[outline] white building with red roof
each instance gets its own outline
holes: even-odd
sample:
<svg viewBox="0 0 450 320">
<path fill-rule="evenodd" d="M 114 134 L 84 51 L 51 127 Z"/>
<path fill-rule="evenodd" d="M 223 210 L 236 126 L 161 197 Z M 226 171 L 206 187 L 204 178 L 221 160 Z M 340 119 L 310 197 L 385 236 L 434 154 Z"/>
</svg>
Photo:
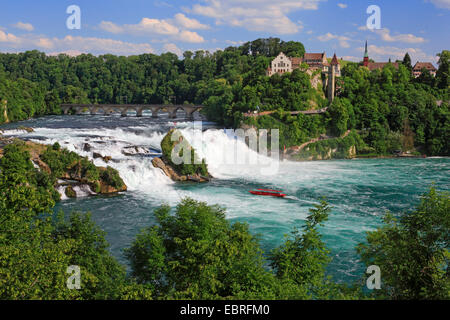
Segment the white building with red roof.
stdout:
<svg viewBox="0 0 450 320">
<path fill-rule="evenodd" d="M 419 78 L 422 73 L 422 70 L 425 69 L 434 77 L 436 76 L 437 70 L 433 65 L 432 63 L 428 62 L 417 62 L 413 68 L 413 74 L 415 78 Z"/>
<path fill-rule="evenodd" d="M 286 56 L 282 51 L 271 63 L 270 67 L 267 70 L 267 75 L 271 76 L 275 74 L 279 74 L 281 75 L 288 72 L 293 72 L 293 70 L 300 68 L 302 63 L 306 63 L 309 67 L 310 70 L 320 70 L 323 72 L 328 72 L 330 65 L 327 60 L 326 53 L 305 53 L 303 57 L 290 57 Z M 340 74 L 340 66 L 338 61 L 336 57 L 337 66 L 339 64 L 339 76 Z"/>
</svg>

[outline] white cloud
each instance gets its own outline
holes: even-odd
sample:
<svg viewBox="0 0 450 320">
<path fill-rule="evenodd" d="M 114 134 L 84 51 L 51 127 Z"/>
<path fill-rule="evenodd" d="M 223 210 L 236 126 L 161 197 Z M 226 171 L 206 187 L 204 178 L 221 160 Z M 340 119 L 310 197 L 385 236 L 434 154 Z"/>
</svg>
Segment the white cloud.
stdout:
<svg viewBox="0 0 450 320">
<path fill-rule="evenodd" d="M 0 42 L 11 43 L 19 43 L 20 41 L 20 39 L 16 36 L 10 33 L 7 33 L 1 30 L 0 31 Z"/>
<path fill-rule="evenodd" d="M 154 52 L 153 48 L 147 43 L 133 43 L 110 39 L 103 38 L 74 36 L 67 36 L 63 38 L 50 38 L 34 35 L 21 36 L 21 37 L 6 33 L 0 30 L 0 42 L 4 43 L 1 48 L 21 50 L 38 49 L 48 52 L 50 49 L 52 54 L 65 53 L 63 52 L 100 54 L 109 53 L 119 55 L 133 55 L 145 53 L 150 53 Z"/>
<path fill-rule="evenodd" d="M 427 2 L 431 2 L 432 3 L 437 7 L 439 8 L 450 9 L 450 0 L 427 0 Z"/>
<path fill-rule="evenodd" d="M 99 26 L 103 30 L 112 33 L 117 34 L 121 33 L 142 34 L 147 34 L 170 35 L 177 35 L 180 31 L 180 29 L 164 20 L 144 18 L 137 24 L 127 24 L 120 26 L 112 22 L 108 21 L 102 21 Z"/>
<path fill-rule="evenodd" d="M 328 34 L 322 35 L 317 37 L 318 40 L 322 42 L 327 42 L 333 40 L 338 40 L 339 42 L 340 47 L 345 48 L 349 48 L 350 46 L 349 41 L 353 41 L 348 37 L 344 36 L 335 35 L 331 33 L 326 33 Z"/>
<path fill-rule="evenodd" d="M 13 25 L 13 27 L 24 30 L 29 31 L 33 31 L 34 29 L 33 25 L 29 23 L 24 23 L 19 21 L 18 23 L 17 21 L 17 23 Z"/>
<path fill-rule="evenodd" d="M 346 4 L 340 3 L 336 4 L 341 8 L 344 9 L 348 7 L 348 5 Z"/>
<path fill-rule="evenodd" d="M 344 56 L 342 58 L 346 61 L 359 62 L 363 59 L 361 57 L 349 56 Z"/>
<path fill-rule="evenodd" d="M 397 34 L 393 35 L 391 34 L 389 29 L 386 28 L 382 29 L 369 30 L 366 26 L 359 26 L 357 29 L 360 31 L 370 31 L 380 36 L 380 39 L 387 42 L 393 42 L 414 43 L 422 43 L 426 42 L 426 39 L 422 37 L 416 36 L 412 34 Z"/>
<path fill-rule="evenodd" d="M 205 41 L 204 38 L 195 32 L 189 31 L 185 30 L 187 31 L 182 31 L 176 38 L 177 40 L 185 42 L 196 43 L 202 43 Z"/>
<path fill-rule="evenodd" d="M 298 32 L 302 29 L 301 25 L 290 20 L 288 16 L 289 13 L 300 10 L 317 10 L 319 2 L 324 0 L 281 0 L 277 1 L 267 0 L 205 0 L 206 4 L 204 5 L 197 4 L 185 11 L 215 19 L 216 25 L 225 25 L 244 28 L 251 31 L 264 31 L 279 34 L 293 34 Z"/>
<path fill-rule="evenodd" d="M 200 29 L 208 29 L 211 28 L 207 25 L 201 23 L 197 20 L 195 19 L 191 19 L 187 17 L 183 14 L 179 13 L 174 16 L 174 23 L 183 28 L 195 30 Z"/>
<path fill-rule="evenodd" d="M 115 34 L 123 33 L 124 32 L 124 28 L 117 25 L 112 22 L 108 21 L 102 21 L 99 26 L 102 30 Z"/>
<path fill-rule="evenodd" d="M 390 42 L 394 42 L 415 43 L 424 43 L 425 39 L 422 37 L 418 37 L 412 34 L 402 34 L 392 35 L 390 34 L 390 30 L 385 28 L 386 29 L 375 30 L 376 33 L 380 36 L 383 41 Z"/>
<path fill-rule="evenodd" d="M 380 46 L 370 45 L 368 48 L 370 58 L 380 62 L 388 61 L 389 57 L 393 61 L 398 60 L 402 60 L 407 52 L 409 53 L 414 65 L 414 61 L 429 62 L 437 63 L 438 57 L 429 54 L 425 52 L 419 48 L 401 48 L 389 46 Z M 365 48 L 361 47 L 357 49 L 362 54 Z"/>
<path fill-rule="evenodd" d="M 133 55 L 145 53 L 153 53 L 154 51 L 150 45 L 145 43 L 133 43 L 110 39 L 90 37 L 71 36 L 67 36 L 62 39 L 53 39 L 54 47 L 64 50 L 78 50 L 83 52 L 96 53 L 108 53 L 120 55 Z"/>
<path fill-rule="evenodd" d="M 168 43 L 164 45 L 164 49 L 166 52 L 170 52 L 175 54 L 180 57 L 183 55 L 183 51 L 179 48 L 178 48 L 176 44 L 172 43 Z"/>
<path fill-rule="evenodd" d="M 130 24 L 118 25 L 109 21 L 103 21 L 99 24 L 99 28 L 105 31 L 115 34 L 151 35 L 168 36 L 172 37 L 175 40 L 194 43 L 201 43 L 205 41 L 204 38 L 194 31 L 185 30 L 184 28 L 189 25 L 193 28 L 201 29 L 207 27 L 196 20 L 188 18 L 182 14 L 175 15 L 175 19 L 162 20 L 158 19 L 144 18 L 137 24 Z M 177 25 L 181 26 L 182 28 L 178 27 Z"/>
<path fill-rule="evenodd" d="M 232 45 L 233 46 L 239 46 L 245 43 L 245 41 L 239 41 L 229 40 L 224 41 L 228 44 Z"/>
</svg>

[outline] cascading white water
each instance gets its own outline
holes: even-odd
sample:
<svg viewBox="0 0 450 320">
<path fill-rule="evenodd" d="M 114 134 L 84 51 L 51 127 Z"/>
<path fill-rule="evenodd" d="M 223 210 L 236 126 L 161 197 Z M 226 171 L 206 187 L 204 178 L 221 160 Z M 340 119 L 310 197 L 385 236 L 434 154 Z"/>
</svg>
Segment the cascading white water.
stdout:
<svg viewBox="0 0 450 320">
<path fill-rule="evenodd" d="M 61 128 L 57 129 L 41 128 L 35 128 L 32 134 L 19 130 L 13 130 L 5 131 L 5 135 L 23 136 L 36 142 L 47 144 L 60 143 L 62 147 L 93 160 L 94 164 L 98 166 L 104 166 L 108 165 L 118 170 L 129 190 L 144 196 L 167 201 L 171 203 L 188 194 L 181 195 L 179 190 L 175 190 L 172 181 L 159 169 L 154 168 L 151 162 L 151 158 L 135 155 L 123 154 L 127 147 L 141 146 L 145 148 L 160 148 L 160 144 L 164 134 L 158 131 L 158 126 L 144 126 L 124 129 L 119 128 L 111 129 L 83 129 Z M 273 160 L 258 155 L 253 151 L 242 141 L 237 141 L 232 137 L 228 136 L 223 130 L 211 129 L 203 132 L 192 127 L 191 123 L 180 123 L 176 126 L 181 128 L 181 132 L 197 151 L 201 158 L 205 158 L 210 171 L 214 177 L 223 179 L 241 177 L 263 178 L 259 172 L 260 167 L 246 163 L 252 159 L 256 159 L 258 163 L 266 163 Z M 230 159 L 229 154 L 240 154 L 246 162 L 239 164 L 233 163 L 237 159 Z M 107 164 L 102 158 L 94 159 L 94 153 L 112 158 Z M 80 195 L 84 192 L 79 190 Z"/>
</svg>

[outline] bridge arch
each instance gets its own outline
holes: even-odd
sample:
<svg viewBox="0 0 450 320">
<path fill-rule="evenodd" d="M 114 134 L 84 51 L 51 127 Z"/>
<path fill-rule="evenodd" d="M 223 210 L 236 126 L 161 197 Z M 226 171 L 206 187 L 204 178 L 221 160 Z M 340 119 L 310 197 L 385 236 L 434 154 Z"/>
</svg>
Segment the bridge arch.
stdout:
<svg viewBox="0 0 450 320">
<path fill-rule="evenodd" d="M 138 108 L 131 106 L 126 106 L 128 107 L 124 107 L 121 112 L 121 116 L 123 117 L 127 117 L 129 111 L 133 111 L 136 115 L 137 117 L 138 115 Z"/>
<path fill-rule="evenodd" d="M 126 117 L 131 110 L 136 116 L 141 117 L 145 111 L 150 111 L 153 118 L 157 118 L 160 111 L 164 110 L 169 113 L 169 118 L 173 119 L 177 117 L 178 110 L 182 109 L 188 119 L 193 119 L 194 112 L 201 110 L 204 106 L 194 105 L 131 105 L 109 104 L 94 104 L 90 105 L 86 104 L 62 104 L 61 108 L 64 114 L 68 114 L 72 109 L 77 114 L 81 114 L 87 111 L 92 115 L 99 114 L 110 115 L 114 113 L 119 113 L 123 116 Z"/>
<path fill-rule="evenodd" d="M 92 107 L 94 108 L 89 108 L 91 116 L 92 115 L 108 115 L 108 109 L 103 107 Z"/>
</svg>

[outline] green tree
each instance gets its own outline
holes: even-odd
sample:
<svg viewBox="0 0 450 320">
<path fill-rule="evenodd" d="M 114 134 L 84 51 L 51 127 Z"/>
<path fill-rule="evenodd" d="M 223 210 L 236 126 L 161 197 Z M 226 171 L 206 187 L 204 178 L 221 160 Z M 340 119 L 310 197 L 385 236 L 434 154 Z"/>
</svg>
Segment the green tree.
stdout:
<svg viewBox="0 0 450 320">
<path fill-rule="evenodd" d="M 438 61 L 439 67 L 436 76 L 437 83 L 439 88 L 447 90 L 450 88 L 450 51 L 448 50 L 443 50 L 439 55 L 438 53 L 439 59 L 439 63 Z"/>
<path fill-rule="evenodd" d="M 154 212 L 158 221 L 158 226 L 144 230 L 140 233 L 126 254 L 132 266 L 132 274 L 139 283 L 150 284 L 157 298 L 198 299 L 245 298 L 273 298 L 271 284 L 274 280 L 272 275 L 264 270 L 262 256 L 257 239 L 250 235 L 247 225 L 239 223 L 231 224 L 225 220 L 224 210 L 217 206 L 209 206 L 205 203 L 197 202 L 191 199 L 184 199 L 177 207 L 174 215 L 170 214 L 170 207 L 164 206 Z"/>
<path fill-rule="evenodd" d="M 412 68 L 412 63 L 411 58 L 408 52 L 407 52 L 404 57 L 402 63 L 411 73 L 413 66 Z"/>
<path fill-rule="evenodd" d="M 312 209 L 311 209 L 302 233 L 297 228 L 292 232 L 291 236 L 286 239 L 283 245 L 276 249 L 271 254 L 271 265 L 274 269 L 278 278 L 291 281 L 305 289 L 307 294 L 311 297 L 316 298 L 320 298 L 325 286 L 329 284 L 325 275 L 325 269 L 327 265 L 331 260 L 329 252 L 321 238 L 318 227 L 323 225 L 327 220 L 331 209 L 324 199 Z"/>
<path fill-rule="evenodd" d="M 449 252 L 450 204 L 449 192 L 437 192 L 433 186 L 427 194 L 423 195 L 421 202 L 414 212 L 402 214 L 398 219 L 389 213 L 384 218 L 384 226 L 367 234 L 367 243 L 362 243 L 357 247 L 363 261 L 367 266 L 376 265 L 380 267 L 382 279 L 382 291 L 377 294 L 384 298 L 413 300 L 420 299 L 450 299 L 450 293 L 449 262 L 450 256 Z"/>
</svg>

